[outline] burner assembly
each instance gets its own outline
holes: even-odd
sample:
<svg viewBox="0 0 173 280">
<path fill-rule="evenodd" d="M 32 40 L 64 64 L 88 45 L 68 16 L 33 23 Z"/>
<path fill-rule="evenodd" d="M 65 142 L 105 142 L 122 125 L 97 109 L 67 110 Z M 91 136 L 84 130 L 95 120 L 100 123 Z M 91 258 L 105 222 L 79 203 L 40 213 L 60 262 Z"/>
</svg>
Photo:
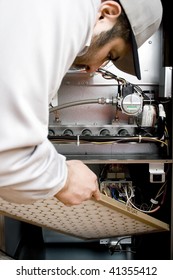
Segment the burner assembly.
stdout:
<svg viewBox="0 0 173 280">
<path fill-rule="evenodd" d="M 95 152 L 98 156 L 105 153 L 109 156 L 110 151 L 105 151 L 105 149 L 98 149 L 97 144 L 101 145 L 108 144 L 119 144 L 118 146 L 114 147 L 112 152 L 116 154 L 123 153 L 123 149 L 120 144 L 126 144 L 127 145 L 133 143 L 140 144 L 145 143 L 145 147 L 140 146 L 140 153 L 151 153 L 151 144 L 156 144 L 152 148 L 155 154 L 156 149 L 168 155 L 168 144 L 169 138 L 166 120 L 165 104 L 169 103 L 170 99 L 161 100 L 158 96 L 158 88 L 152 86 L 142 90 L 143 86 L 133 84 L 122 78 L 118 77 L 110 71 L 100 68 L 95 75 L 100 77 L 102 84 L 105 80 L 104 89 L 105 97 L 99 96 L 99 89 L 101 88 L 94 84 L 89 84 L 91 77 L 85 76 L 77 73 L 78 79 L 86 79 L 80 83 L 76 84 L 74 73 L 66 77 L 67 80 L 61 90 L 64 91 L 71 86 L 71 91 L 75 90 L 75 96 L 79 92 L 85 98 L 67 102 L 67 100 L 64 101 L 65 91 L 62 96 L 64 102 L 58 105 L 54 106 L 50 103 L 50 112 L 49 139 L 55 144 L 62 144 L 57 148 L 61 150 L 63 144 L 66 145 L 65 152 L 68 157 L 68 144 L 73 146 L 74 155 L 80 154 L 84 151 L 83 155 L 91 155 Z M 86 98 L 87 93 L 93 91 L 98 98 Z M 130 150 L 134 154 L 138 154 L 139 146 L 137 145 Z M 106 85 L 106 81 L 113 81 L 112 85 Z M 72 151 L 70 147 L 70 155 Z M 77 150 L 74 144 L 78 147 Z"/>
</svg>

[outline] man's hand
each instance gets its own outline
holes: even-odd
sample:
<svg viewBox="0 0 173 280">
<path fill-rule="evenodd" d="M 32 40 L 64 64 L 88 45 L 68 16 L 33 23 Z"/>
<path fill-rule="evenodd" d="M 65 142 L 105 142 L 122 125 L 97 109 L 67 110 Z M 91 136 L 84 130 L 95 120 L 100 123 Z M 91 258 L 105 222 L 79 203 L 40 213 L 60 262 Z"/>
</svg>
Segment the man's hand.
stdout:
<svg viewBox="0 0 173 280">
<path fill-rule="evenodd" d="M 101 199 L 100 198 L 100 194 L 98 186 L 97 176 L 82 162 L 78 160 L 70 160 L 66 162 L 68 167 L 68 175 L 67 180 L 65 185 L 55 196 L 57 199 L 67 206 L 77 205 L 82 203 L 84 201 L 89 199 L 93 197 L 97 200 Z"/>
</svg>

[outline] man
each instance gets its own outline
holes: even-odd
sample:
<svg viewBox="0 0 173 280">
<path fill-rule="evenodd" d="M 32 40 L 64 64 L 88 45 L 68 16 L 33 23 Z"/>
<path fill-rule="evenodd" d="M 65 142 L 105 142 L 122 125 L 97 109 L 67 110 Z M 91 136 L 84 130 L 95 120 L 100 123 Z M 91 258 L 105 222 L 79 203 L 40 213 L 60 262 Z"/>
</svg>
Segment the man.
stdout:
<svg viewBox="0 0 173 280">
<path fill-rule="evenodd" d="M 0 127 L 0 195 L 4 200 L 20 203 L 30 203 L 38 199 L 44 199 L 54 196 L 66 205 L 72 205 L 79 204 L 92 197 L 99 199 L 100 197 L 96 175 L 84 164 L 80 161 L 76 160 L 67 161 L 65 157 L 57 152 L 47 138 L 49 115 L 49 105 L 53 97 L 57 92 L 64 76 L 71 66 L 84 68 L 88 72 L 93 72 L 110 59 L 119 69 L 136 76 L 140 79 L 140 71 L 137 50 L 159 27 L 162 16 L 162 8 L 160 0 L 122 0 L 118 1 L 84 0 L 0 0 Z"/>
</svg>

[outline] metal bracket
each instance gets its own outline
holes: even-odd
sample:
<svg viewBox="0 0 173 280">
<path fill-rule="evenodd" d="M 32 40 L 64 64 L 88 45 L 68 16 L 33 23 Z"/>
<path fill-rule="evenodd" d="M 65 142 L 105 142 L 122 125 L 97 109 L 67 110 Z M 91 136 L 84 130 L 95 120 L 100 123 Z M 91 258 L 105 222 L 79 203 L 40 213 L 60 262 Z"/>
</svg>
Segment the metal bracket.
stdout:
<svg viewBox="0 0 173 280">
<path fill-rule="evenodd" d="M 165 178 L 164 163 L 149 163 L 149 168 L 150 178 L 150 182 L 153 183 L 163 183 L 165 182 Z"/>
</svg>

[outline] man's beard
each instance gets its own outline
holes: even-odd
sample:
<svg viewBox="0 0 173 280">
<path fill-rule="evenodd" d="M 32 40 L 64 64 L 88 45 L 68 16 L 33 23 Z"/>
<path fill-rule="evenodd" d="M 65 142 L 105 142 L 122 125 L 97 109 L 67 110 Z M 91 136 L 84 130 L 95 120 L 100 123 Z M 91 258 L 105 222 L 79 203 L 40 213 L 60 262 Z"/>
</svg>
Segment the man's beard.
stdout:
<svg viewBox="0 0 173 280">
<path fill-rule="evenodd" d="M 94 58 L 97 54 L 99 50 L 113 39 L 115 39 L 117 36 L 118 35 L 114 26 L 112 28 L 106 31 L 101 32 L 99 35 L 94 35 L 91 40 L 91 43 L 86 52 L 86 53 L 80 56 L 77 56 L 72 65 L 72 68 L 85 70 L 89 69 L 89 62 L 91 62 L 92 58 Z"/>
<path fill-rule="evenodd" d="M 98 40 L 99 36 L 97 35 L 92 38 L 91 43 L 87 50 L 83 55 L 79 56 L 77 56 L 72 65 L 71 69 L 82 70 L 87 70 L 88 66 L 89 68 L 88 62 L 91 61 L 92 57 L 94 57 L 97 52 L 99 48 L 98 44 Z"/>
</svg>

